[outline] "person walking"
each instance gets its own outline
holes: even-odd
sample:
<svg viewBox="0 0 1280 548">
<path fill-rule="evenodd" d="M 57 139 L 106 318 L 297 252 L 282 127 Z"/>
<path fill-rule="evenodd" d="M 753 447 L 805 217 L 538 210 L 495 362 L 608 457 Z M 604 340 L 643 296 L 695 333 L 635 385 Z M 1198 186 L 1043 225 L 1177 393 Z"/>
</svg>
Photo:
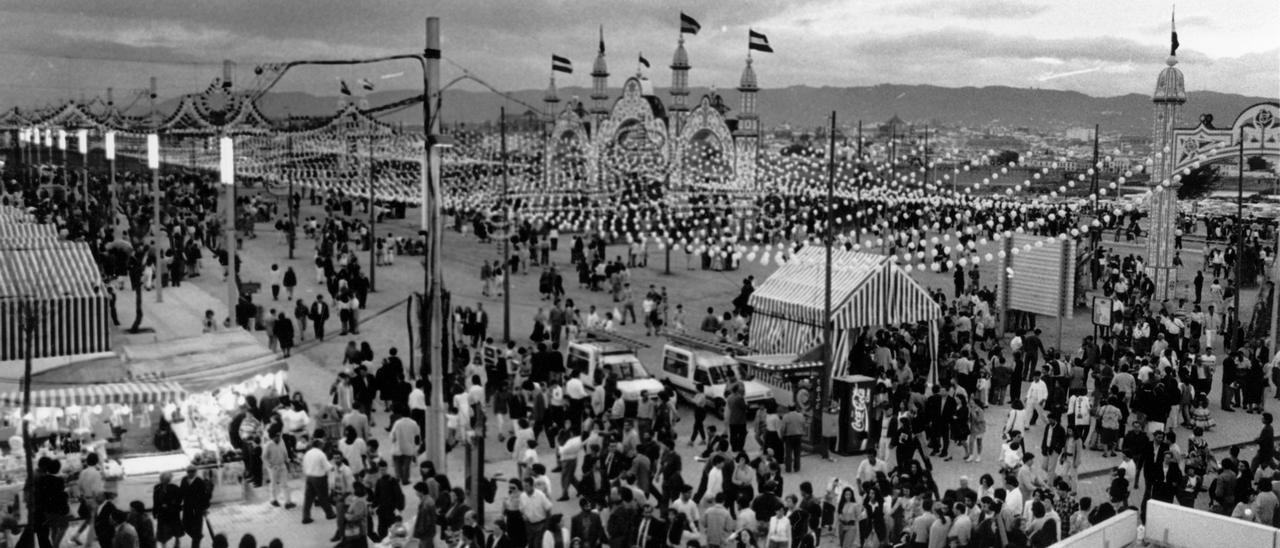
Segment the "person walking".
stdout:
<svg viewBox="0 0 1280 548">
<path fill-rule="evenodd" d="M 310 308 L 309 317 L 313 324 L 314 328 L 314 333 L 317 340 L 324 341 L 325 323 L 329 318 L 330 314 L 329 306 L 325 301 L 323 295 L 317 295 L 316 300 Z"/>
<path fill-rule="evenodd" d="M 203 535 L 205 516 L 211 502 L 212 486 L 204 479 L 199 476 L 195 467 L 191 466 L 186 469 L 186 475 L 181 482 L 180 489 L 182 500 L 182 529 L 190 539 L 192 548 L 199 548 Z"/>
<path fill-rule="evenodd" d="M 392 458 L 395 464 L 395 475 L 400 481 L 402 485 L 409 485 L 411 468 L 421 443 L 420 429 L 417 424 L 409 415 L 407 406 L 397 404 L 394 409 L 395 419 L 391 427 L 391 450 Z"/>
<path fill-rule="evenodd" d="M 172 483 L 172 473 L 166 471 L 160 475 L 159 482 L 153 489 L 153 498 L 152 513 L 156 521 L 155 538 L 159 545 L 163 547 L 172 539 L 175 548 L 180 545 L 180 538 L 184 535 L 182 519 L 182 508 L 183 498 L 181 489 Z"/>
<path fill-rule="evenodd" d="M 273 426 L 270 430 L 268 441 L 263 445 L 262 456 L 270 484 L 271 504 L 278 507 L 282 505 L 279 501 L 281 492 L 283 493 L 284 505 L 285 509 L 291 509 L 297 506 L 291 501 L 291 494 L 288 484 L 288 452 L 282 438 L 281 428 Z"/>
<path fill-rule="evenodd" d="M 310 312 L 308 307 L 303 299 L 297 299 L 293 314 L 296 321 L 296 331 L 299 341 L 305 341 L 305 334 L 308 328 L 308 321 Z"/>
<path fill-rule="evenodd" d="M 804 419 L 797 406 L 792 404 L 789 412 L 782 417 L 782 432 L 785 448 L 784 468 L 786 472 L 800 472 L 801 448 L 804 433 Z"/>
<path fill-rule="evenodd" d="M 291 351 L 294 346 L 294 334 L 295 332 L 293 323 L 285 313 L 279 313 L 273 326 L 274 336 L 282 352 L 282 356 L 286 358 L 291 357 Z"/>
<path fill-rule="evenodd" d="M 388 468 L 386 460 L 381 460 L 377 463 L 373 494 L 371 502 L 378 520 L 376 536 L 379 540 L 385 538 L 392 524 L 399 520 L 399 513 L 405 508 L 405 500 L 401 486 L 397 484 L 397 480 L 388 473 Z"/>
<path fill-rule="evenodd" d="M 325 513 L 327 519 L 332 519 L 336 517 L 330 503 L 328 480 L 331 464 L 322 449 L 324 443 L 320 440 L 313 440 L 309 448 L 303 457 L 302 465 L 305 481 L 302 525 L 312 524 L 311 511 L 312 505 L 318 505 Z"/>
<path fill-rule="evenodd" d="M 741 384 L 731 385 L 730 393 L 727 397 L 725 415 L 729 430 L 729 439 L 731 448 L 735 453 L 743 451 L 747 435 L 747 406 L 743 393 L 744 389 Z"/>
<path fill-rule="evenodd" d="M 278 299 L 283 283 L 284 271 L 281 271 L 278 264 L 272 264 L 270 268 L 269 275 L 272 297 L 273 302 Z"/>
<path fill-rule="evenodd" d="M 294 290 L 298 282 L 297 275 L 293 268 L 290 266 L 286 268 L 282 277 L 282 284 L 285 290 L 287 300 L 293 300 L 294 294 Z"/>
</svg>

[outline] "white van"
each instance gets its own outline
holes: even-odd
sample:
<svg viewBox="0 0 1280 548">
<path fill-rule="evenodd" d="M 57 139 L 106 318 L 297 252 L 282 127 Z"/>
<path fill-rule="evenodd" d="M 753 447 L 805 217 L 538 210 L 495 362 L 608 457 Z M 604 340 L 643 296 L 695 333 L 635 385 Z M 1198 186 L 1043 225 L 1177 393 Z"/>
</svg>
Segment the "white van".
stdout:
<svg viewBox="0 0 1280 548">
<path fill-rule="evenodd" d="M 753 380 L 744 380 L 740 372 L 740 364 L 733 357 L 709 350 L 689 348 L 682 346 L 668 344 L 663 347 L 662 375 L 686 399 L 691 399 L 700 384 L 702 391 L 717 409 L 722 409 L 725 401 L 725 390 L 729 384 L 740 381 L 744 388 L 746 402 L 749 408 L 760 408 L 775 401 L 772 391 L 768 386 Z"/>
<path fill-rule="evenodd" d="M 583 381 L 589 387 L 594 387 L 595 372 L 608 366 L 617 373 L 619 380 L 617 385 L 625 400 L 638 400 L 641 392 L 647 392 L 651 396 L 656 396 L 664 390 L 664 385 L 647 371 L 636 355 L 632 347 L 617 342 L 605 341 L 582 341 L 569 343 L 566 359 L 566 368 L 571 372 L 586 372 Z"/>
</svg>

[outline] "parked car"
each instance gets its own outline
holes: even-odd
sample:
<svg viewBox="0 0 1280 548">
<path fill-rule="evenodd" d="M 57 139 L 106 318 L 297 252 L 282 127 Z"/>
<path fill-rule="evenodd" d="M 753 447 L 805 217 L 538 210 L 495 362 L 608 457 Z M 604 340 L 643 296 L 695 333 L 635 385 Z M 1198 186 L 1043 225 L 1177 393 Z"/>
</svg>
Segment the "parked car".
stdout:
<svg viewBox="0 0 1280 548">
<path fill-rule="evenodd" d="M 709 350 L 690 348 L 677 345 L 668 344 L 663 347 L 663 364 L 660 372 L 668 383 L 677 389 L 677 393 L 687 399 L 691 399 L 700 385 L 703 394 L 714 403 L 717 409 L 724 409 L 726 387 L 736 382 L 740 382 L 744 388 L 746 402 L 751 409 L 768 406 L 774 402 L 773 392 L 768 386 L 753 380 L 745 380 L 741 374 L 741 366 L 735 358 Z"/>
<path fill-rule="evenodd" d="M 619 379 L 617 385 L 625 400 L 638 400 L 642 391 L 654 397 L 665 389 L 664 385 L 650 374 L 638 358 L 633 347 L 618 342 L 589 340 L 569 343 L 566 359 L 566 366 L 569 371 L 585 373 L 584 382 L 588 387 L 594 388 L 597 370 L 603 372 L 607 366 L 617 373 Z"/>
</svg>

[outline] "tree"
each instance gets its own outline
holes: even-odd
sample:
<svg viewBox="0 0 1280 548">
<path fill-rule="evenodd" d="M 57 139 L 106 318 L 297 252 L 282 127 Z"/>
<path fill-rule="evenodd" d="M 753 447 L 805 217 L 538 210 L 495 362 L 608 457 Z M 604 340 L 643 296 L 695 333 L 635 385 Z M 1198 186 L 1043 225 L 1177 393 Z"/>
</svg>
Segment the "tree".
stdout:
<svg viewBox="0 0 1280 548">
<path fill-rule="evenodd" d="M 1020 157 L 1018 152 L 1010 150 L 1003 150 L 991 160 L 992 165 L 997 166 L 1006 166 L 1018 162 Z"/>
<path fill-rule="evenodd" d="M 1247 166 L 1249 171 L 1267 171 L 1271 169 L 1271 163 L 1261 156 L 1254 156 L 1247 159 Z"/>
<path fill-rule="evenodd" d="M 1180 186 L 1177 191 L 1177 199 L 1188 200 L 1193 200 L 1201 197 L 1213 190 L 1217 186 L 1221 179 L 1218 169 L 1214 166 L 1208 165 L 1203 165 L 1192 170 L 1189 174 L 1182 177 Z"/>
</svg>

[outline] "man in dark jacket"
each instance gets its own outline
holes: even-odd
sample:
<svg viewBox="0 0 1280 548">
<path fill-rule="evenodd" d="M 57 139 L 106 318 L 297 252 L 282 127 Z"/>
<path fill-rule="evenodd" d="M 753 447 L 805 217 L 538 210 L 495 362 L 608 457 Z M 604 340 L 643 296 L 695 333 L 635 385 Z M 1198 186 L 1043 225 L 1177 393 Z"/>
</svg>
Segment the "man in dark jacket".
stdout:
<svg viewBox="0 0 1280 548">
<path fill-rule="evenodd" d="M 592 502 L 586 497 L 580 497 L 580 504 L 581 512 L 570 519 L 570 538 L 581 539 L 581 548 L 600 548 L 603 538 L 604 528 L 599 515 L 593 511 Z"/>
<path fill-rule="evenodd" d="M 330 316 L 329 305 L 325 303 L 323 295 L 317 295 L 316 300 L 310 308 L 309 317 L 313 324 L 314 332 L 317 339 L 323 341 L 324 337 L 324 324 Z"/>
<path fill-rule="evenodd" d="M 191 537 L 191 548 L 199 548 L 203 535 L 205 514 L 209 508 L 212 490 L 207 481 L 199 476 L 195 467 L 188 467 L 186 476 L 182 480 L 180 487 L 182 499 L 182 525 L 186 535 Z"/>
<path fill-rule="evenodd" d="M 924 424 L 928 425 L 925 431 L 931 456 L 938 456 L 945 446 L 948 422 L 944 416 L 945 398 L 941 393 L 941 386 L 935 383 L 932 387 L 932 393 L 926 400 L 923 411 Z"/>
<path fill-rule="evenodd" d="M 117 495 L 113 492 L 104 492 L 99 495 L 93 519 L 94 532 L 99 545 L 104 547 L 113 546 L 114 535 L 117 525 L 124 520 L 127 514 L 117 508 L 114 502 Z"/>
<path fill-rule="evenodd" d="M 726 398 L 725 420 L 728 425 L 731 449 L 736 453 L 742 451 L 747 437 L 747 406 L 741 385 L 736 385 L 736 387 Z"/>
<path fill-rule="evenodd" d="M 171 539 L 178 539 L 183 536 L 182 519 L 182 493 L 180 488 L 172 483 L 172 473 L 166 472 L 160 475 L 159 483 L 153 488 L 153 501 L 152 512 L 156 521 L 156 540 L 162 544 L 166 543 Z"/>
<path fill-rule="evenodd" d="M 377 539 L 385 538 L 390 528 L 397 520 L 398 513 L 404 509 L 405 500 L 400 483 L 397 479 L 388 473 L 388 463 L 384 460 L 380 460 L 377 466 L 377 477 L 375 481 L 371 503 L 378 518 L 377 531 Z"/>
<path fill-rule="evenodd" d="M 668 544 L 669 523 L 661 518 L 662 514 L 662 509 L 651 504 L 646 504 L 647 515 L 641 519 L 636 528 L 636 548 L 666 548 Z"/>
</svg>

